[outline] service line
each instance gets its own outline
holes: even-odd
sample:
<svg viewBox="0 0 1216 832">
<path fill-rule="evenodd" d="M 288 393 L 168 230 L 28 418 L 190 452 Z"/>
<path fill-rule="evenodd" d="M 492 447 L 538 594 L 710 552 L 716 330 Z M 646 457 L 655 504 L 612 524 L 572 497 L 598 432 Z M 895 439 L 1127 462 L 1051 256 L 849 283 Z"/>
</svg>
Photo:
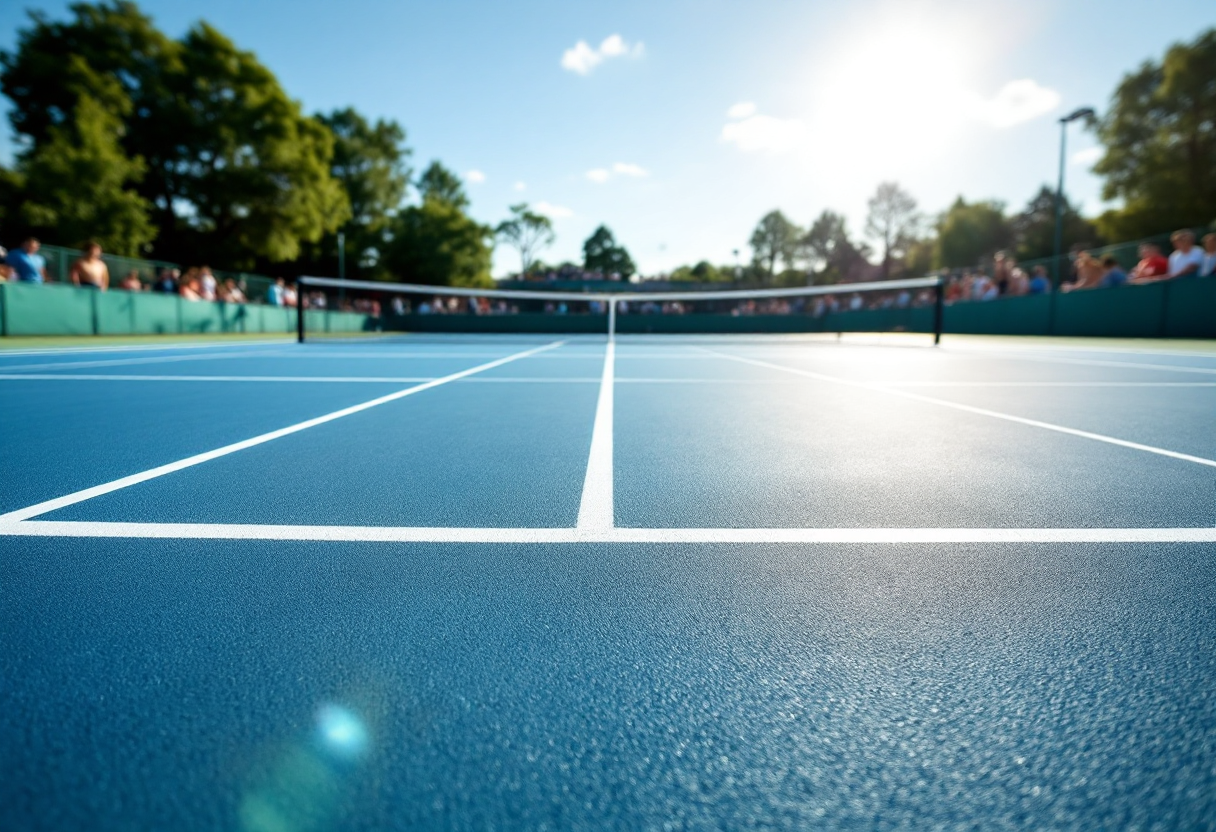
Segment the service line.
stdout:
<svg viewBox="0 0 1216 832">
<path fill-rule="evenodd" d="M 324 415 L 155 468 L 1 515 L 0 525 L 10 522 L 24 520 L 153 479 L 286 436 L 428 390 L 562 345 L 565 341 L 558 341 L 508 356 Z"/>
</svg>

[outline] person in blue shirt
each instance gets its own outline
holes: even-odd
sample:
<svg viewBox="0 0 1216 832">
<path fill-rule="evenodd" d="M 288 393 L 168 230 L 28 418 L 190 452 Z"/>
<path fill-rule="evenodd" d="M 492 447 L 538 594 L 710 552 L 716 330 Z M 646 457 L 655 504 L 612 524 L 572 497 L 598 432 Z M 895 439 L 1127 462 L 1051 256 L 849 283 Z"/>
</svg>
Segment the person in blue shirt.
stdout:
<svg viewBox="0 0 1216 832">
<path fill-rule="evenodd" d="M 1102 288 L 1108 288 L 1118 286 L 1126 283 L 1128 279 L 1127 274 L 1123 271 L 1118 262 L 1113 256 L 1108 255 L 1101 260 L 1104 272 L 1099 285 Z"/>
<path fill-rule="evenodd" d="M 1028 285 L 1029 294 L 1039 294 L 1051 292 L 1051 283 L 1047 276 L 1046 269 L 1042 266 L 1035 266 L 1032 272 L 1032 276 Z"/>
<path fill-rule="evenodd" d="M 5 261 L 13 270 L 15 279 L 22 282 L 37 283 L 43 283 L 47 278 L 45 259 L 39 254 L 40 242 L 35 238 L 31 237 L 24 240 L 20 248 L 9 251 Z"/>
</svg>

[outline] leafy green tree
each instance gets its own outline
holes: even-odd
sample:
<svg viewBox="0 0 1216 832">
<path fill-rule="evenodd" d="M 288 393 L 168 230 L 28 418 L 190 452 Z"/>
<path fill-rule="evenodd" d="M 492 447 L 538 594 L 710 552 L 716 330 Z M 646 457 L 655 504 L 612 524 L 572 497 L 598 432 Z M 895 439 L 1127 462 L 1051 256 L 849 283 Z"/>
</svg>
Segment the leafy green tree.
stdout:
<svg viewBox="0 0 1216 832">
<path fill-rule="evenodd" d="M 463 209 L 469 202 L 458 177 L 434 161 L 420 179 L 421 205 L 404 208 L 391 225 L 391 232 L 382 260 L 386 272 L 396 279 L 431 285 L 492 286 L 490 275 L 493 230 L 471 219 Z"/>
<path fill-rule="evenodd" d="M 529 273 L 539 252 L 553 243 L 555 238 L 551 220 L 546 216 L 533 212 L 525 202 L 510 206 L 511 217 L 499 223 L 494 232 L 497 238 L 505 242 L 518 251 L 521 259 L 521 276 Z"/>
<path fill-rule="evenodd" d="M 1179 227 L 1203 225 L 1213 221 L 1216 210 L 1216 87 L 1216 29 L 1209 29 L 1191 43 L 1171 46 L 1160 63 L 1149 61 L 1123 79 L 1114 95 L 1109 112 L 1100 120 L 1097 131 L 1106 153 L 1093 170 L 1105 178 L 1103 197 L 1122 200 L 1122 207 L 1104 214 L 1098 221 L 1099 230 L 1110 240 L 1144 237 Z"/>
<path fill-rule="evenodd" d="M 753 251 L 753 261 L 764 270 L 767 280 L 772 282 L 777 272 L 776 265 L 780 262 L 788 268 L 793 268 L 796 264 L 799 254 L 799 240 L 802 235 L 801 229 L 789 220 L 777 209 L 763 216 L 751 236 L 749 243 Z"/>
<path fill-rule="evenodd" d="M 599 272 L 606 275 L 616 274 L 623 278 L 627 278 L 636 272 L 636 266 L 626 249 L 617 243 L 613 234 L 605 225 L 600 225 L 583 244 L 583 266 L 585 270 Z"/>
<path fill-rule="evenodd" d="M 703 260 L 692 266 L 680 266 L 670 274 L 669 279 L 673 281 L 686 281 L 707 283 L 714 282 L 729 282 L 735 279 L 733 266 L 715 266 L 707 261 Z"/>
<path fill-rule="evenodd" d="M 1020 213 L 1011 218 L 1011 223 L 1018 260 L 1025 260 L 1052 257 L 1054 252 L 1055 214 L 1055 191 L 1045 184 Z M 1100 242 L 1096 228 L 1070 204 L 1065 195 L 1062 207 L 1062 250 L 1067 251 L 1077 246 L 1090 247 Z"/>
<path fill-rule="evenodd" d="M 883 279 L 891 278 L 894 259 L 901 257 L 916 238 L 920 220 L 915 199 L 894 182 L 882 182 L 868 202 L 868 212 L 865 229 L 866 234 L 880 243 L 882 247 L 882 257 L 881 266 Z"/>
<path fill-rule="evenodd" d="M 466 209 L 469 205 L 469 200 L 462 181 L 458 175 L 435 160 L 428 166 L 419 179 L 418 188 L 424 199 L 429 198 L 445 202 L 462 210 Z"/>
<path fill-rule="evenodd" d="M 394 121 L 377 120 L 374 124 L 351 107 L 315 117 L 330 130 L 334 137 L 334 150 L 330 172 L 342 186 L 350 206 L 350 217 L 340 230 L 345 234 L 346 275 L 374 276 L 391 221 L 405 198 L 410 176 L 408 164 L 410 150 L 405 146 L 405 130 Z M 327 233 L 311 250 L 311 260 L 323 271 L 331 270 L 338 250 L 336 232 Z"/>
<path fill-rule="evenodd" d="M 997 252 L 1010 246 L 1013 241 L 1013 229 L 1005 216 L 1003 203 L 996 201 L 983 201 L 969 204 L 960 196 L 937 222 L 937 246 L 935 254 L 935 267 L 974 267 Z"/>
<path fill-rule="evenodd" d="M 868 260 L 870 250 L 864 243 L 855 243 L 850 237 L 844 216 L 830 210 L 824 210 L 798 242 L 810 267 L 815 274 L 815 283 L 832 283 L 860 279 L 870 267 Z"/>
<path fill-rule="evenodd" d="M 33 229 L 51 231 L 65 244 L 78 245 L 91 238 L 113 253 L 131 256 L 140 256 L 155 232 L 149 217 L 150 204 L 127 185 L 138 182 L 144 172 L 143 160 L 126 158 L 120 147 L 121 122 L 94 98 L 82 94 L 65 122 L 49 129 L 47 139 L 21 160 L 25 198 L 21 208 L 22 219 Z"/>
<path fill-rule="evenodd" d="M 143 159 L 147 170 L 137 186 L 141 196 L 153 205 L 157 254 L 175 259 L 225 261 L 234 266 L 249 266 L 256 260 L 284 261 L 297 257 L 302 243 L 312 242 L 343 224 L 349 211 L 342 187 L 329 171 L 334 136 L 321 122 L 303 115 L 269 70 L 206 23 L 197 24 L 179 41 L 164 36 L 132 2 L 75 3 L 69 22 L 53 22 L 35 12 L 31 27 L 19 33 L 17 49 L 0 57 L 0 87 L 13 102 L 10 120 L 16 132 L 36 151 L 67 118 L 79 95 L 88 94 L 123 121 L 121 147 L 128 160 Z"/>
</svg>

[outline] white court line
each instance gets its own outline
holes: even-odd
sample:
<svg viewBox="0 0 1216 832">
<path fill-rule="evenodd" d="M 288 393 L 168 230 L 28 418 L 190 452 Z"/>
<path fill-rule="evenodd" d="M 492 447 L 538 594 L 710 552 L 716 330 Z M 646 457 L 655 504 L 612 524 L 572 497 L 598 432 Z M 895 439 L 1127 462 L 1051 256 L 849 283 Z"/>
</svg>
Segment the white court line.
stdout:
<svg viewBox="0 0 1216 832">
<path fill-rule="evenodd" d="M 357 413 L 481 372 L 560 346 L 564 341 L 559 341 L 518 353 L 352 406 L 248 439 L 103 484 L 1 515 L 0 524 L 11 521 L 24 520 L 190 467 Z"/>
<path fill-rule="evenodd" d="M 645 528 L 487 528 L 347 526 L 36 521 L 9 522 L 0 517 L 0 536 L 28 536 L 66 538 L 118 538 L 365 542 L 424 543 L 514 543 L 533 544 L 558 543 L 725 544 L 837 543 L 902 544 L 1014 543 L 1216 543 L 1216 527 L 1183 528 Z"/>
<path fill-rule="evenodd" d="M 1172 372 L 1206 374 L 1211 375 L 1216 374 L 1216 368 L 1209 368 L 1149 363 L 1131 362 L 1035 355 L 1014 352 L 1012 353 L 996 353 L 996 357 L 1030 361 L 1091 366 L 1100 366 L 1137 369 L 1145 369 Z M 988 353 L 967 353 L 968 357 L 979 359 L 993 357 Z M 954 353 L 959 354 L 959 350 Z"/>
<path fill-rule="evenodd" d="M 877 381 L 871 383 L 887 387 L 1055 387 L 1070 388 L 1074 387 L 1155 388 L 1203 388 L 1216 387 L 1216 382 L 1133 382 L 1111 381 L 1079 381 L 1075 382 L 1049 381 Z"/>
<path fill-rule="evenodd" d="M 831 383 L 873 391 L 984 416 L 1088 439 L 1216 468 L 1216 460 L 1200 457 L 1090 432 L 932 397 L 871 383 L 852 381 L 819 373 L 714 351 L 705 350 L 727 359 L 783 371 Z"/>
<path fill-rule="evenodd" d="M 159 344 L 94 346 L 90 347 L 60 347 L 13 349 L 0 348 L 0 358 L 15 356 L 32 356 L 66 354 L 89 354 L 121 352 L 168 351 L 174 350 L 219 349 L 265 345 L 279 348 L 282 344 L 294 341 L 295 335 L 285 335 L 281 338 L 270 338 L 259 340 L 212 342 L 167 342 Z"/>
<path fill-rule="evenodd" d="M 606 345 L 601 383 L 594 422 L 591 445 L 577 520 L 578 529 L 586 531 L 600 531 L 612 529 L 614 522 L 613 469 L 613 402 L 615 343 L 610 340 Z"/>
<path fill-rule="evenodd" d="M 57 362 L 45 362 L 37 364 L 13 365 L 0 364 L 0 368 L 7 373 L 26 370 L 75 369 L 84 368 L 192 361 L 221 360 L 251 356 L 266 357 L 275 353 L 267 351 L 228 352 L 220 354 L 162 356 L 120 359 L 110 359 L 87 361 Z"/>
<path fill-rule="evenodd" d="M 33 373 L 27 374 L 0 374 L 0 381 L 28 380 L 51 381 L 58 380 L 87 381 L 192 382 L 326 383 L 413 383 L 434 381 L 436 377 L 432 376 L 413 377 L 409 376 L 368 377 L 362 376 L 311 377 L 307 376 L 236 376 L 178 375 L 94 374 L 79 374 Z M 458 383 L 601 383 L 601 377 L 527 377 L 501 376 L 497 377 L 472 377 L 460 379 Z M 641 381 L 660 382 L 664 379 L 645 379 Z M 780 380 L 784 384 L 796 383 Z"/>
</svg>

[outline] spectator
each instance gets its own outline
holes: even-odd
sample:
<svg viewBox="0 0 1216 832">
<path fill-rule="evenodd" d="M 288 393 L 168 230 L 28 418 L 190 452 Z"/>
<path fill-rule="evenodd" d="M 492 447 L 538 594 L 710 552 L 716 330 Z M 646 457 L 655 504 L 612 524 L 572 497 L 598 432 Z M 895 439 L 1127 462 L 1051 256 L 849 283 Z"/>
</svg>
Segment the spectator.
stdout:
<svg viewBox="0 0 1216 832">
<path fill-rule="evenodd" d="M 217 291 L 217 295 L 220 300 L 233 303 L 246 303 L 247 299 L 244 293 L 233 278 L 228 278 Z"/>
<path fill-rule="evenodd" d="M 199 270 L 199 289 L 201 297 L 205 300 L 214 301 L 217 297 L 217 281 L 210 270 L 209 266 L 204 265 Z"/>
<path fill-rule="evenodd" d="M 198 274 L 196 269 L 189 269 L 180 282 L 179 291 L 180 296 L 189 301 L 197 301 L 202 300 L 201 289 Z"/>
<path fill-rule="evenodd" d="M 161 270 L 160 274 L 156 282 L 152 286 L 152 291 L 167 294 L 178 294 L 180 272 L 174 268 L 166 268 Z"/>
<path fill-rule="evenodd" d="M 1113 256 L 1107 255 L 1102 260 L 1103 273 L 1099 283 L 1100 288 L 1110 288 L 1122 285 L 1127 282 L 1128 278 L 1127 274 L 1123 271 L 1118 262 Z"/>
<path fill-rule="evenodd" d="M 997 288 L 1000 295 L 1004 295 L 1008 293 L 1009 289 L 1009 283 L 1014 262 L 1005 252 L 998 252 L 994 257 L 993 281 Z"/>
<path fill-rule="evenodd" d="M 276 279 L 274 284 L 268 290 L 267 297 L 269 304 L 277 306 L 285 306 L 285 292 L 286 288 L 284 279 L 280 277 Z"/>
<path fill-rule="evenodd" d="M 1061 287 L 1062 292 L 1097 288 L 1101 283 L 1104 272 L 1102 263 L 1085 251 L 1080 251 L 1074 262 L 1074 268 L 1077 278 L 1073 283 Z"/>
<path fill-rule="evenodd" d="M 1159 247 L 1150 243 L 1143 243 L 1139 250 L 1141 259 L 1131 273 L 1129 283 L 1140 283 L 1153 282 L 1169 274 L 1169 264 L 1167 259 L 1161 255 Z"/>
<path fill-rule="evenodd" d="M 119 284 L 119 288 L 126 291 L 131 291 L 135 292 L 142 291 L 142 284 L 138 270 L 131 270 Z"/>
<path fill-rule="evenodd" d="M 285 285 L 282 292 L 282 305 L 289 307 L 296 307 L 298 303 L 298 294 L 294 285 Z"/>
<path fill-rule="evenodd" d="M 84 245 L 82 256 L 72 264 L 70 272 L 70 279 L 73 284 L 81 287 L 92 288 L 103 291 L 109 287 L 109 275 L 107 266 L 101 258 L 102 250 L 101 245 L 91 240 Z"/>
<path fill-rule="evenodd" d="M 1203 237 L 1204 253 L 1203 261 L 1199 271 L 1199 276 L 1213 276 L 1216 272 L 1216 233 L 1208 233 Z"/>
<path fill-rule="evenodd" d="M 1204 260 L 1203 252 L 1195 246 L 1195 237 L 1193 232 L 1184 229 L 1174 232 L 1171 236 L 1171 241 L 1175 247 L 1168 260 L 1169 265 L 1168 278 L 1174 278 L 1198 274 Z"/>
<path fill-rule="evenodd" d="M 11 267 L 7 265 L 6 259 L 8 254 L 7 250 L 0 246 L 0 282 L 4 282 L 12 278 L 13 274 L 13 271 Z"/>
<path fill-rule="evenodd" d="M 45 260 L 38 252 L 40 248 L 40 241 L 32 236 L 23 241 L 19 248 L 8 253 L 5 262 L 13 271 L 16 280 L 20 282 L 37 283 L 43 283 L 48 279 L 47 274 Z"/>
<path fill-rule="evenodd" d="M 1041 265 L 1033 267 L 1028 289 L 1030 294 L 1042 294 L 1051 292 L 1051 282 L 1047 274 L 1046 268 Z"/>
</svg>

